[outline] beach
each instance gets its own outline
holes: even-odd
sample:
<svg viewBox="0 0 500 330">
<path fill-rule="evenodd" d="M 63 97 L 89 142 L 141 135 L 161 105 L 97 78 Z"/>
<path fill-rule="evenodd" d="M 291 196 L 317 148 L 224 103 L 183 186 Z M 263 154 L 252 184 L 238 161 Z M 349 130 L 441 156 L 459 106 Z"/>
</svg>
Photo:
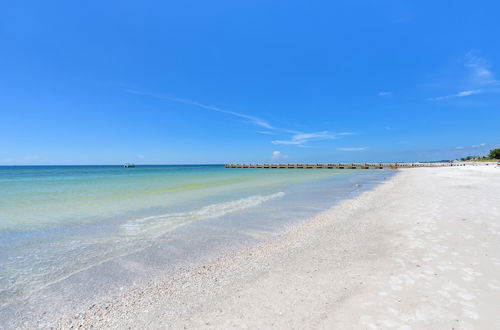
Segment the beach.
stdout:
<svg viewBox="0 0 500 330">
<path fill-rule="evenodd" d="M 233 328 L 296 328 L 379 329 L 391 328 L 442 329 L 490 329 L 500 327 L 497 313 L 500 308 L 500 233 L 499 204 L 500 168 L 489 166 L 402 169 L 391 179 L 355 198 L 344 201 L 302 223 L 293 226 L 278 237 L 241 251 L 225 255 L 207 263 L 181 269 L 175 274 L 125 292 L 108 301 L 89 306 L 88 310 L 58 324 L 62 328 L 74 327 L 119 328 L 197 328 L 210 329 Z"/>
<path fill-rule="evenodd" d="M 473 6 L 464 1 L 188 1 L 26 1 L 4 1 L 1 24 L 0 96 L 0 330 L 37 329 L 425 329 L 500 329 L 500 110 L 500 45 L 498 41 L 500 1 L 489 1 Z"/>
<path fill-rule="evenodd" d="M 180 165 L 125 167 L 118 166 L 70 166 L 0 167 L 0 208 L 2 212 L 0 219 L 0 328 L 48 328 L 57 320 L 67 318 L 132 289 L 143 288 L 145 284 L 178 274 L 179 269 L 194 267 L 273 239 L 294 225 L 300 223 L 345 199 L 353 198 L 385 181 L 396 172 L 387 170 L 329 170 L 325 171 L 253 169 L 226 169 L 220 165 Z"/>
</svg>

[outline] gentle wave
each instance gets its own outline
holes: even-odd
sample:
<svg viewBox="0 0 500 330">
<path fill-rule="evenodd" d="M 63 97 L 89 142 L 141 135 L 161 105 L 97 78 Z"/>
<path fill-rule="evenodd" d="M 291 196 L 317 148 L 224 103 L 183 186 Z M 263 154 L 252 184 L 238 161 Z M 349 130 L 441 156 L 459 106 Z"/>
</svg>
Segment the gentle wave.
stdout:
<svg viewBox="0 0 500 330">
<path fill-rule="evenodd" d="M 256 195 L 232 201 L 213 204 L 203 207 L 197 210 L 186 212 L 172 213 L 148 217 L 132 220 L 120 226 L 123 230 L 122 234 L 128 236 L 149 235 L 157 237 L 174 228 L 180 225 L 188 223 L 196 220 L 214 218 L 222 216 L 226 214 L 236 212 L 248 208 L 257 206 L 270 200 L 283 197 L 285 195 L 284 191 L 267 195 Z"/>
<path fill-rule="evenodd" d="M 122 230 L 115 235 L 99 237 L 80 238 L 76 240 L 58 240 L 51 243 L 49 247 L 37 246 L 28 246 L 28 250 L 19 251 L 17 257 L 11 257 L 4 261 L 0 270 L 0 307 L 4 306 L 11 302 L 18 297 L 25 297 L 51 283 L 56 282 L 84 269 L 91 267 L 105 261 L 145 248 L 157 238 L 180 226 L 199 220 L 214 218 L 245 209 L 257 206 L 268 201 L 286 196 L 284 191 L 267 195 L 256 195 L 236 200 L 208 205 L 193 211 L 166 214 L 135 219 L 124 223 L 118 227 Z M 36 256 L 35 261 L 32 256 Z"/>
</svg>

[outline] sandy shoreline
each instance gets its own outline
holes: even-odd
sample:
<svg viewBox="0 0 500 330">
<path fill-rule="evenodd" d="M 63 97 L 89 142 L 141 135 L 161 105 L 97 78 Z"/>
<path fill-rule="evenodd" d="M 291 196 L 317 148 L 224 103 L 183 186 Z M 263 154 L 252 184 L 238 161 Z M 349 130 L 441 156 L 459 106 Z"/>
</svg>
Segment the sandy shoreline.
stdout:
<svg viewBox="0 0 500 330">
<path fill-rule="evenodd" d="M 499 206 L 500 168 L 482 167 L 426 168 L 404 170 L 387 182 L 353 199 L 344 201 L 304 223 L 294 227 L 276 239 L 198 267 L 181 271 L 176 275 L 126 293 L 108 304 L 91 306 L 86 312 L 60 323 L 57 327 L 136 328 L 202 328 L 206 329 L 235 328 L 318 328 L 359 329 L 401 328 L 444 329 L 500 328 L 500 244 L 500 225 Z"/>
</svg>

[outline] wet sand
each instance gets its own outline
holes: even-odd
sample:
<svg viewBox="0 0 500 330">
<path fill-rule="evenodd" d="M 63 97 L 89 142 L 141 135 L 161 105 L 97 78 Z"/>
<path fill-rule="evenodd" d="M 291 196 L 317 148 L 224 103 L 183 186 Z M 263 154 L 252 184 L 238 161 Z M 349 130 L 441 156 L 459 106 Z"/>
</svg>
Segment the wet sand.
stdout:
<svg viewBox="0 0 500 330">
<path fill-rule="evenodd" d="M 269 328 L 284 329 L 324 328 L 329 329 L 489 329 L 500 328 L 500 219 L 500 168 L 489 166 L 404 169 L 385 183 L 351 200 L 346 200 L 299 225 L 294 226 L 275 239 L 193 268 L 187 268 L 148 285 L 126 290 L 112 301 L 92 305 L 87 311 L 57 324 L 63 328 L 76 327 L 152 329 L 168 328 L 179 329 Z"/>
</svg>

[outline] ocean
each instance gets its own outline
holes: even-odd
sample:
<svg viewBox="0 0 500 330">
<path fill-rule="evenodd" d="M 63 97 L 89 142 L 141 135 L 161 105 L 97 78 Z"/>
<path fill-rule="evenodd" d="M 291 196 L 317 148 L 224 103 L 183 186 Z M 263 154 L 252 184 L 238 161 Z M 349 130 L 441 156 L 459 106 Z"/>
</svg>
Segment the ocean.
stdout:
<svg viewBox="0 0 500 330">
<path fill-rule="evenodd" d="M 393 173 L 387 170 L 226 169 L 221 165 L 144 166 L 132 168 L 116 166 L 0 166 L 0 318 L 11 321 L 20 310 L 32 310 L 39 305 L 58 305 L 72 312 L 76 301 L 83 302 L 104 296 L 140 280 L 146 280 L 161 274 L 175 266 L 226 251 L 243 247 L 272 237 L 287 227 L 326 209 L 342 199 L 350 198 L 378 184 Z"/>
</svg>

